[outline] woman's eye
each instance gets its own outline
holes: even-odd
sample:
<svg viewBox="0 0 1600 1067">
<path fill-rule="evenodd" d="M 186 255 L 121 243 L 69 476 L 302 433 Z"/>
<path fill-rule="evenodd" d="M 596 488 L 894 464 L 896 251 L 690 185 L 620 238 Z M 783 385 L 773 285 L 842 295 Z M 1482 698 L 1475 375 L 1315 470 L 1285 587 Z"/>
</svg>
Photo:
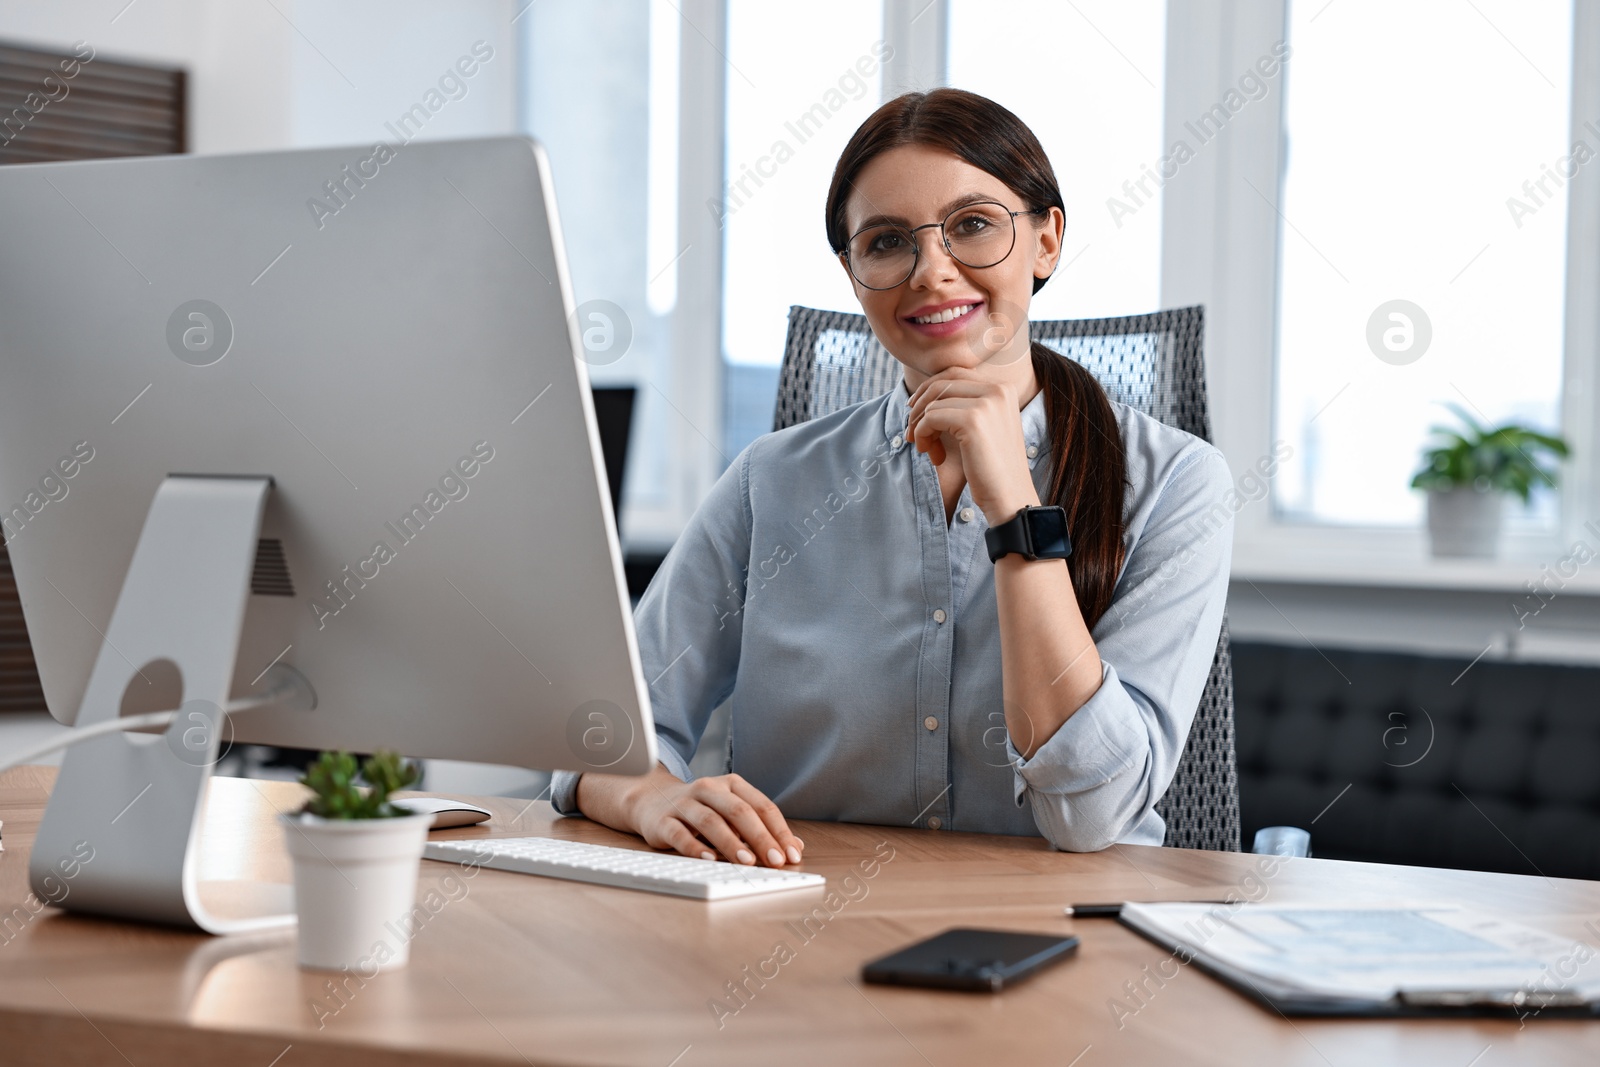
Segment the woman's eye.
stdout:
<svg viewBox="0 0 1600 1067">
<path fill-rule="evenodd" d="M 904 247 L 903 236 L 893 230 L 874 236 L 869 243 L 869 251 L 883 253 L 898 251 Z"/>
<path fill-rule="evenodd" d="M 969 236 L 978 234 L 990 225 L 989 220 L 980 215 L 969 215 L 957 221 L 956 228 L 958 233 Z"/>
</svg>

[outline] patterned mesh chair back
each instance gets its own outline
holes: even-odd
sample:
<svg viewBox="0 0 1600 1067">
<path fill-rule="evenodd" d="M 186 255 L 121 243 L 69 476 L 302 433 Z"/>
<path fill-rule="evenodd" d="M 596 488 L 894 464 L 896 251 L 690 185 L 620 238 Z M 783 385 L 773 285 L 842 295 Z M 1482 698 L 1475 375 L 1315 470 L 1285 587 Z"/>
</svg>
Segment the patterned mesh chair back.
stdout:
<svg viewBox="0 0 1600 1067">
<path fill-rule="evenodd" d="M 1210 431 L 1203 357 L 1203 306 L 1194 306 L 1129 317 L 1032 322 L 1031 337 L 1079 363 L 1096 376 L 1111 398 L 1209 441 Z M 1167 822 L 1166 846 L 1231 851 L 1241 849 L 1232 670 L 1225 619 L 1213 663 L 1176 775 L 1157 807 Z M 900 366 L 874 337 L 863 315 L 791 307 L 773 428 L 785 428 L 885 393 L 900 379 Z"/>
</svg>

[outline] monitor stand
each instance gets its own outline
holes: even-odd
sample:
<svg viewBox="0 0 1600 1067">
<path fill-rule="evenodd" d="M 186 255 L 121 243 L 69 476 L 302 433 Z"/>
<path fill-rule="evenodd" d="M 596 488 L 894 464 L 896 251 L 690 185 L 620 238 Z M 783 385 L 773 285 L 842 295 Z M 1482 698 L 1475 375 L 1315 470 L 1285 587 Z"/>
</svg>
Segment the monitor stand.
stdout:
<svg viewBox="0 0 1600 1067">
<path fill-rule="evenodd" d="M 264 705 L 315 707 L 315 695 L 296 670 L 277 665 L 269 691 L 230 705 L 230 692 L 270 477 L 170 476 L 157 488 L 81 703 L 77 727 L 118 719 L 130 685 L 145 686 L 175 666 L 183 684 L 180 712 L 163 734 L 111 733 L 67 749 L 30 855 L 30 886 L 42 900 L 72 911 L 172 925 L 217 934 L 257 930 L 294 923 L 292 886 L 237 880 L 203 887 L 198 875 L 197 834 L 210 775 L 219 756 L 225 711 Z"/>
</svg>

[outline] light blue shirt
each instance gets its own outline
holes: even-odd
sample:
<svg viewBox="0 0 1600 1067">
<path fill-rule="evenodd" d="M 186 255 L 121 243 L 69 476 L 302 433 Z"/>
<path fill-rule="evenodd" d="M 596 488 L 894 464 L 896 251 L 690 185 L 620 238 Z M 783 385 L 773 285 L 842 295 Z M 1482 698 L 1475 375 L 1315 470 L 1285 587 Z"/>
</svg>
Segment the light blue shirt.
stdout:
<svg viewBox="0 0 1600 1067">
<path fill-rule="evenodd" d="M 1165 821 L 1153 810 L 1174 774 L 1213 659 L 1225 603 L 1232 538 L 1231 478 L 1221 452 L 1198 438 L 1114 402 L 1127 458 L 1125 561 L 1112 605 L 1092 631 L 1104 669 L 1100 689 L 1026 761 L 1006 734 L 994 569 L 985 549 L 985 517 L 965 489 L 948 526 L 936 468 L 904 438 L 908 397 L 903 382 L 883 396 L 757 439 L 725 471 L 675 544 L 634 613 L 644 675 L 649 682 L 661 763 L 683 780 L 710 715 L 725 699 L 730 702 L 732 769 L 774 800 L 786 817 L 1042 836 L 1060 850 L 1093 851 L 1117 842 L 1161 845 Z M 1034 484 L 1045 499 L 1050 452 L 1042 391 L 1020 413 Z M 557 810 L 573 814 L 577 774 L 559 771 L 551 789 Z"/>
</svg>

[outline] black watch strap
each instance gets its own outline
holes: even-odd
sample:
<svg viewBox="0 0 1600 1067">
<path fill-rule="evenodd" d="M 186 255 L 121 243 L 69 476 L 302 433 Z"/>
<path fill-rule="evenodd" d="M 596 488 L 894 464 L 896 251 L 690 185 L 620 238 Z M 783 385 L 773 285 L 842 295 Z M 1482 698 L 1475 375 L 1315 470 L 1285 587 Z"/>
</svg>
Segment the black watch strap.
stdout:
<svg viewBox="0 0 1600 1067">
<path fill-rule="evenodd" d="M 1006 554 L 1017 553 L 1029 560 L 1070 558 L 1071 544 L 1064 509 L 1058 506 L 1023 507 L 1011 520 L 986 530 L 985 539 L 991 561 L 996 561 Z"/>
</svg>

